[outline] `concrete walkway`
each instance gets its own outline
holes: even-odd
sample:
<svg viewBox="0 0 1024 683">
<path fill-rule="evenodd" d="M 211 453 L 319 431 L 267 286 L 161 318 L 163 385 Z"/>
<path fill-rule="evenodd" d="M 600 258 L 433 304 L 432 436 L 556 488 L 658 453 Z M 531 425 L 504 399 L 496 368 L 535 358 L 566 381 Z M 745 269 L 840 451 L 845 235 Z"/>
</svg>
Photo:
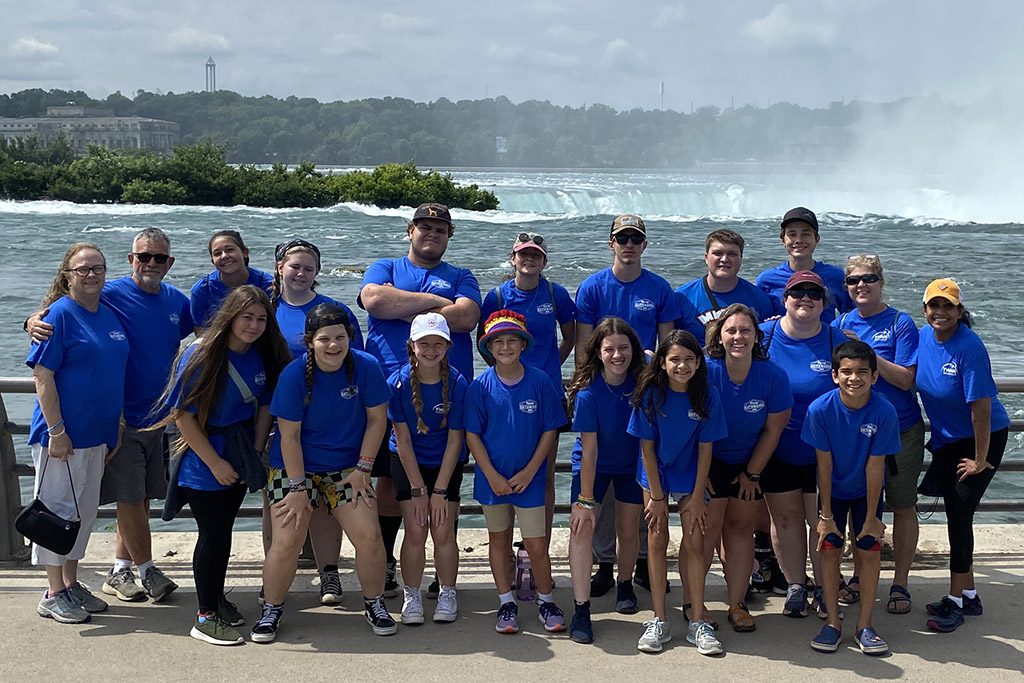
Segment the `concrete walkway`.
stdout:
<svg viewBox="0 0 1024 683">
<path fill-rule="evenodd" d="M 542 631 L 533 603 L 520 603 L 521 633 L 511 637 L 492 630 L 497 603 L 487 566 L 485 536 L 480 530 L 461 530 L 460 619 L 449 625 L 428 622 L 434 602 L 426 599 L 427 625 L 400 628 L 397 636 L 375 637 L 361 615 L 361 600 L 352 574 L 351 547 L 343 551 L 344 604 L 337 608 L 319 606 L 315 571 L 299 570 L 276 643 L 219 649 L 187 637 L 195 615 L 195 598 L 190 577 L 192 534 L 163 533 L 155 536 L 157 563 L 183 587 L 161 604 L 112 602 L 110 609 L 84 625 L 62 625 L 37 616 L 34 609 L 46 582 L 40 568 L 0 566 L 0 638 L 5 656 L 0 661 L 0 682 L 17 683 L 40 680 L 125 681 L 253 681 L 353 679 L 392 681 L 465 680 L 624 680 L 628 677 L 667 680 L 713 677 L 718 680 L 841 681 L 867 677 L 874 679 L 1024 681 L 1024 631 L 1018 618 L 1024 609 L 1024 526 L 978 526 L 976 567 L 986 615 L 972 618 L 954 634 L 933 634 L 925 629 L 924 603 L 946 593 L 944 527 L 925 526 L 911 585 L 915 607 L 910 615 L 890 616 L 884 609 L 892 569 L 883 565 L 881 597 L 875 606 L 875 627 L 891 646 L 892 654 L 877 659 L 864 656 L 852 642 L 857 606 L 848 607 L 847 630 L 841 651 L 829 656 L 813 652 L 808 644 L 822 624 L 814 615 L 801 620 L 782 617 L 782 596 L 761 596 L 749 605 L 758 622 L 756 633 L 735 634 L 725 621 L 724 584 L 717 564 L 709 577 L 709 607 L 722 626 L 718 632 L 727 654 L 714 658 L 701 657 L 686 641 L 678 585 L 669 595 L 672 641 L 660 655 L 645 655 L 634 648 L 644 620 L 651 617 L 649 595 L 639 589 L 641 613 L 630 616 L 615 614 L 613 594 L 594 601 L 596 643 L 584 646 Z M 257 533 L 237 533 L 228 579 L 233 598 L 251 625 L 260 613 L 256 601 L 263 553 Z M 98 592 L 113 553 L 113 534 L 95 534 L 80 577 Z M 553 543 L 557 601 L 570 614 L 572 602 L 565 552 L 567 532 L 558 530 Z M 396 617 L 402 605 L 395 597 L 389 606 Z"/>
</svg>

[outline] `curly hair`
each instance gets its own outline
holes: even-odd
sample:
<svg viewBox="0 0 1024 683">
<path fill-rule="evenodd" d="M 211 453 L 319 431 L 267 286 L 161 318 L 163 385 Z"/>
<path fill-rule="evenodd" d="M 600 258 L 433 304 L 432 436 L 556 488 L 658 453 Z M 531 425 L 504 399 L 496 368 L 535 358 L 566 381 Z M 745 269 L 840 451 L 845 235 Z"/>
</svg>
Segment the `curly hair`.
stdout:
<svg viewBox="0 0 1024 683">
<path fill-rule="evenodd" d="M 768 355 L 763 346 L 764 332 L 759 328 L 758 317 L 755 311 L 745 304 L 739 303 L 734 303 L 722 310 L 720 316 L 707 327 L 705 351 L 710 358 L 725 358 L 726 353 L 721 341 L 722 335 L 722 329 L 728 319 L 736 315 L 744 315 L 749 318 L 755 331 L 755 344 L 752 350 L 752 357 L 756 360 L 768 360 Z"/>
<path fill-rule="evenodd" d="M 603 371 L 600 349 L 605 338 L 617 334 L 626 336 L 629 341 L 632 352 L 632 356 L 627 371 L 637 382 L 645 364 L 645 354 L 641 343 L 632 327 L 622 318 L 610 316 L 603 319 L 595 328 L 583 351 L 582 359 L 572 376 L 566 391 L 568 403 L 573 406 L 577 394 L 589 386 L 597 375 Z"/>
<path fill-rule="evenodd" d="M 653 359 L 643 370 L 637 383 L 632 402 L 633 406 L 639 409 L 652 421 L 658 416 L 665 417 L 661 410 L 665 403 L 669 386 L 669 378 L 663 366 L 672 347 L 678 346 L 691 351 L 696 355 L 698 363 L 697 368 L 688 382 L 686 390 L 692 408 L 702 420 L 711 417 L 707 405 L 708 388 L 707 367 L 703 359 L 703 352 L 695 337 L 687 331 L 677 329 L 670 332 L 659 344 Z"/>
</svg>

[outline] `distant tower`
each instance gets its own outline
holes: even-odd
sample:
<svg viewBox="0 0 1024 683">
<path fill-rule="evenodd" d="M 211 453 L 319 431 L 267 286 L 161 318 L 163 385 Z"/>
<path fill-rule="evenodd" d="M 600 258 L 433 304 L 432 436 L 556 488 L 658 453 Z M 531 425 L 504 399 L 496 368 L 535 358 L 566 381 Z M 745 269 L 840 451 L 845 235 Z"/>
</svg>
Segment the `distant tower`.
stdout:
<svg viewBox="0 0 1024 683">
<path fill-rule="evenodd" d="M 206 92 L 215 92 L 217 88 L 216 85 L 216 65 L 211 56 L 206 63 Z"/>
</svg>

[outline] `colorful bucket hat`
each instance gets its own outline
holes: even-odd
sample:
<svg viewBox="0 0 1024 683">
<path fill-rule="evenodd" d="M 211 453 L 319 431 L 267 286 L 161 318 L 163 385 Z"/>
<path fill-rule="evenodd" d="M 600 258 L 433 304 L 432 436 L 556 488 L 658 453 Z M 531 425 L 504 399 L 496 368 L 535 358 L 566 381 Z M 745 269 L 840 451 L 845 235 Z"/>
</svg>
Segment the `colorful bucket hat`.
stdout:
<svg viewBox="0 0 1024 683">
<path fill-rule="evenodd" d="M 478 339 L 478 350 L 487 357 L 493 356 L 487 348 L 487 342 L 492 338 L 501 334 L 510 333 L 519 335 L 526 341 L 526 347 L 524 353 L 533 347 L 534 339 L 527 329 L 525 318 L 519 313 L 506 309 L 502 309 L 491 314 L 484 323 L 484 334 Z"/>
</svg>

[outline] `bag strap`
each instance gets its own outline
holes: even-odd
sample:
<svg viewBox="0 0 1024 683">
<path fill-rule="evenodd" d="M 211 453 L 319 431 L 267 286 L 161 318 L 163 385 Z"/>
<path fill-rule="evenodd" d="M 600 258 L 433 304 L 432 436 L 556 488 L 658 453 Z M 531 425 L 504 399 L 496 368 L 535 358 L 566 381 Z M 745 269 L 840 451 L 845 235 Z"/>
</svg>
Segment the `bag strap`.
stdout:
<svg viewBox="0 0 1024 683">
<path fill-rule="evenodd" d="M 706 273 L 701 281 L 703 286 L 704 291 L 710 302 L 713 310 L 718 310 L 722 308 L 718 303 L 708 283 L 708 276 Z"/>
<path fill-rule="evenodd" d="M 249 387 L 245 382 L 238 371 L 232 363 L 228 360 L 228 372 L 230 377 L 239 391 L 245 403 L 254 405 L 258 409 L 258 400 L 253 394 Z"/>
<path fill-rule="evenodd" d="M 76 510 L 76 514 L 80 521 L 81 516 L 77 501 L 77 497 L 74 490 L 73 481 L 70 468 L 70 464 L 66 459 L 65 462 L 68 472 L 70 488 L 75 506 Z M 48 462 L 50 458 L 48 451 L 44 456 L 43 464 L 39 479 L 40 479 L 39 487 L 40 491 L 42 487 L 42 482 Z"/>
</svg>

